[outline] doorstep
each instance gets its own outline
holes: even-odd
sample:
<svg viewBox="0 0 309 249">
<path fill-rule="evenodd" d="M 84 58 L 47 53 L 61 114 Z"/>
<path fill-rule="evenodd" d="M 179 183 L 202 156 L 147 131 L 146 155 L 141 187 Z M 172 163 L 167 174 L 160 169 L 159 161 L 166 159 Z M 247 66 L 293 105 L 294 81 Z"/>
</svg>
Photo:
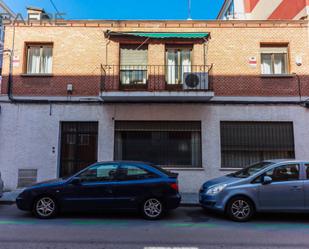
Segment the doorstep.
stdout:
<svg viewBox="0 0 309 249">
<path fill-rule="evenodd" d="M 196 193 L 181 193 L 182 198 L 181 205 L 182 206 L 186 206 L 188 207 L 193 206 L 197 206 L 199 205 L 198 198 L 198 194 Z M 22 189 L 18 189 L 13 191 L 8 192 L 4 192 L 2 198 L 0 198 L 0 204 L 11 204 L 15 203 L 17 197 L 22 191 Z"/>
</svg>

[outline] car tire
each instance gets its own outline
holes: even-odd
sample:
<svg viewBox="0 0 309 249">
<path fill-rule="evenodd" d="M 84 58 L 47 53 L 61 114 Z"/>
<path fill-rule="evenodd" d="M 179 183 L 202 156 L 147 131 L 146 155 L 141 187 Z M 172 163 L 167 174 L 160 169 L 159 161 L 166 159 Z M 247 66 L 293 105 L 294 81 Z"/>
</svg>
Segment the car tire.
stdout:
<svg viewBox="0 0 309 249">
<path fill-rule="evenodd" d="M 241 222 L 245 222 L 250 220 L 253 216 L 255 212 L 255 209 L 253 204 L 251 200 L 245 197 L 233 197 L 228 203 L 227 207 L 226 212 L 229 218 L 234 221 Z"/>
<path fill-rule="evenodd" d="M 144 218 L 148 220 L 157 220 L 161 218 L 165 212 L 163 203 L 160 199 L 153 197 L 151 198 L 149 198 L 144 201 L 141 207 L 141 211 Z"/>
<path fill-rule="evenodd" d="M 33 212 L 35 216 L 41 219 L 49 219 L 55 217 L 58 211 L 58 207 L 57 203 L 54 198 L 53 198 L 49 196 L 43 196 L 36 199 L 33 206 Z"/>
</svg>

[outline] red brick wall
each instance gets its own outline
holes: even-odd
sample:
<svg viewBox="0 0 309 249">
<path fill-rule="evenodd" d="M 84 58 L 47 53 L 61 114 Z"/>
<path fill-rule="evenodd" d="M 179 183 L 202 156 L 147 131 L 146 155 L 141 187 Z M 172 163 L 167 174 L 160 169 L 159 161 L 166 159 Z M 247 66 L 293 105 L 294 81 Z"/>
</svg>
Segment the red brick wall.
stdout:
<svg viewBox="0 0 309 249">
<path fill-rule="evenodd" d="M 231 21 L 224 22 L 216 21 L 207 22 L 197 21 L 155 21 L 83 22 L 73 21 L 64 26 L 59 27 L 47 24 L 43 25 L 35 24 L 28 26 L 21 25 L 16 28 L 14 54 L 20 57 L 20 65 L 13 68 L 14 81 L 13 94 L 24 95 L 67 96 L 67 84 L 73 84 L 73 96 L 89 96 L 98 95 L 102 80 L 101 65 L 113 65 L 117 68 L 119 64 L 119 42 L 105 38 L 104 33 L 107 29 L 115 31 L 179 32 L 210 32 L 211 38 L 207 46 L 206 57 L 207 64 L 213 64 L 212 76 L 215 95 L 226 96 L 298 96 L 298 83 L 296 77 L 282 78 L 260 78 L 260 42 L 283 42 L 289 44 L 289 61 L 290 73 L 295 72 L 301 76 L 302 94 L 309 96 L 309 79 L 308 34 L 308 21 L 292 21 L 288 22 L 268 21 L 255 22 Z M 22 76 L 25 72 L 25 42 L 48 42 L 53 43 L 53 77 L 32 77 Z M 165 40 L 149 41 L 148 52 L 148 65 L 165 65 Z M 160 79 L 155 81 L 149 76 L 148 90 L 155 91 L 164 90 L 164 70 L 155 72 Z M 197 65 L 204 63 L 204 47 L 200 42 L 193 45 L 193 63 Z M 106 85 L 107 90 L 119 90 L 118 73 L 108 75 Z M 9 57 L 5 54 L 4 59 L 2 93 L 7 93 L 7 81 Z M 10 49 L 12 42 L 12 27 L 7 26 L 4 49 Z M 254 55 L 257 59 L 257 67 L 251 67 L 248 60 Z M 303 64 L 299 68 L 295 63 L 296 56 L 302 56 Z"/>
</svg>

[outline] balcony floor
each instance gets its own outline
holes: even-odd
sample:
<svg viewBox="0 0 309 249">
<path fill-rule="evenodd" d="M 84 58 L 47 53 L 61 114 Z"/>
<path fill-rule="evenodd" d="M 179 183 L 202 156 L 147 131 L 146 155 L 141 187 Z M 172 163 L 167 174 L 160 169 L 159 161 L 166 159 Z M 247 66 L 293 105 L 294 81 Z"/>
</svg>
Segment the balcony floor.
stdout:
<svg viewBox="0 0 309 249">
<path fill-rule="evenodd" d="M 146 91 L 109 91 L 105 92 L 101 92 L 101 99 L 105 102 L 208 102 L 214 95 L 214 91 L 164 91 L 160 92 L 156 91 L 152 92 Z"/>
</svg>

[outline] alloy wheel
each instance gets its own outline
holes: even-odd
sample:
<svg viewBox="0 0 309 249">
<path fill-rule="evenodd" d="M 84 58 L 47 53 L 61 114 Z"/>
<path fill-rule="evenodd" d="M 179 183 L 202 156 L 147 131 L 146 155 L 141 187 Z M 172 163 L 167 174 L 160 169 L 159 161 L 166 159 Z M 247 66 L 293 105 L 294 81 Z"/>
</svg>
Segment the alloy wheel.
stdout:
<svg viewBox="0 0 309 249">
<path fill-rule="evenodd" d="M 56 205 L 53 199 L 49 197 L 44 197 L 40 199 L 36 202 L 36 205 L 35 210 L 36 208 L 36 213 L 41 217 L 49 217 L 53 215 L 55 211 Z"/>
<path fill-rule="evenodd" d="M 150 199 L 148 199 L 144 204 L 144 214 L 148 217 L 154 219 L 158 217 L 162 214 L 163 206 L 162 208 L 162 203 L 158 200 L 154 198 Z"/>
<path fill-rule="evenodd" d="M 231 212 L 232 214 L 235 218 L 240 220 L 245 219 L 250 216 L 251 210 L 250 204 L 244 200 L 240 199 L 235 201 L 234 201 L 231 206 Z"/>
</svg>

